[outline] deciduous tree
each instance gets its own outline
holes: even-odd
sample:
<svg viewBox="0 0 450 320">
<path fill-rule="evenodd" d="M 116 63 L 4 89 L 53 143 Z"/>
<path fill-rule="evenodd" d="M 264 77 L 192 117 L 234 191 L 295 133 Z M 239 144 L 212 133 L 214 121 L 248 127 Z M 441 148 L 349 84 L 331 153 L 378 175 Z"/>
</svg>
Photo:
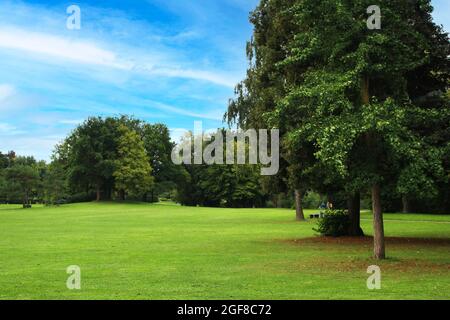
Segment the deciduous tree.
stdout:
<svg viewBox="0 0 450 320">
<path fill-rule="evenodd" d="M 123 200 L 127 194 L 139 197 L 150 190 L 154 182 L 154 178 L 151 176 L 152 170 L 149 159 L 146 152 L 143 141 L 136 131 L 132 130 L 123 124 L 118 127 L 120 135 L 117 142 L 117 153 L 118 157 L 115 161 L 115 170 L 113 174 L 115 181 L 115 187 L 121 195 L 120 198 Z"/>
</svg>

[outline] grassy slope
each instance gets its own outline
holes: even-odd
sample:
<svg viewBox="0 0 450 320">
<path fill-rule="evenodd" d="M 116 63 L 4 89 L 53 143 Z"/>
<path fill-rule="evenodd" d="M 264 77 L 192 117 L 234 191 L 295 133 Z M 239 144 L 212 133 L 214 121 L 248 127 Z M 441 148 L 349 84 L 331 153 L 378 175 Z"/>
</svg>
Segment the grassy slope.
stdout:
<svg viewBox="0 0 450 320">
<path fill-rule="evenodd" d="M 450 241 L 439 243 L 387 243 L 388 260 L 378 263 L 371 260 L 371 242 L 350 243 L 346 241 L 334 241 L 330 243 L 300 239 L 314 236 L 313 223 L 299 223 L 294 221 L 294 211 L 277 209 L 225 209 L 193 208 L 165 205 L 92 203 L 71 205 L 58 208 L 35 208 L 24 211 L 13 206 L 0 206 L 0 298 L 7 299 L 80 299 L 314 299 L 343 298 L 347 299 L 430 298 L 450 299 Z M 450 216 L 408 215 L 386 215 L 386 235 L 398 237 L 450 238 Z M 372 264 L 379 264 L 382 270 L 382 290 L 374 292 L 366 289 L 366 268 Z M 82 291 L 70 291 L 64 286 L 68 276 L 65 272 L 68 265 L 80 265 L 82 272 Z M 366 234 L 371 232 L 370 215 L 364 214 L 362 222 Z"/>
</svg>

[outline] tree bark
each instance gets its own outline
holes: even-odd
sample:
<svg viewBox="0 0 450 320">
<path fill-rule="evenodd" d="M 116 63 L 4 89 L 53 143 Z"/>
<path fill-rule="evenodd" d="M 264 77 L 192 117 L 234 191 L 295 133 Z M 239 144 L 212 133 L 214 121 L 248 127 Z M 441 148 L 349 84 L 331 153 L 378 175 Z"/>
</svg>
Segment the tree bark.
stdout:
<svg viewBox="0 0 450 320">
<path fill-rule="evenodd" d="M 372 206 L 374 218 L 373 216 L 374 241 L 374 258 L 378 260 L 385 259 L 385 246 L 384 231 L 383 216 L 381 206 L 381 192 L 379 184 L 375 184 L 372 188 Z"/>
<path fill-rule="evenodd" d="M 408 198 L 405 194 L 402 198 L 402 208 L 403 206 L 402 212 L 405 213 L 409 213 L 411 212 L 410 207 L 410 203 Z"/>
<path fill-rule="evenodd" d="M 295 191 L 295 195 L 296 213 L 296 220 L 299 221 L 305 221 L 305 219 L 302 204 L 302 197 L 303 195 L 301 191 L 297 189 Z"/>
<path fill-rule="evenodd" d="M 357 192 L 348 198 L 348 208 L 350 224 L 349 227 L 349 235 L 359 237 L 364 236 L 364 232 L 360 226 L 360 194 L 361 193 Z"/>
<path fill-rule="evenodd" d="M 381 206 L 381 192 L 379 184 L 374 184 L 371 189 L 372 197 L 373 222 L 374 236 L 374 258 L 380 260 L 385 258 L 385 246 L 384 231 L 383 218 Z M 361 88 L 361 97 L 363 105 L 367 105 L 370 104 L 370 79 L 366 76 L 362 79 Z M 374 139 L 373 135 L 369 131 L 366 135 L 367 146 L 369 151 L 373 149 L 374 143 Z"/>
</svg>

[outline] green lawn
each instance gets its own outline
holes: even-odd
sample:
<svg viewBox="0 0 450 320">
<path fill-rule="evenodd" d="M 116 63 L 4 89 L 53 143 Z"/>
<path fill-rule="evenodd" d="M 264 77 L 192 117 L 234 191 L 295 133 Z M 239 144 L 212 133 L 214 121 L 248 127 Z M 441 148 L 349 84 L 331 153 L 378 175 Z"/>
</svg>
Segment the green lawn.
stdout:
<svg viewBox="0 0 450 320">
<path fill-rule="evenodd" d="M 25 211 L 15 206 L 0 206 L 0 299 L 281 299 L 450 299 L 450 216 L 386 214 L 385 222 L 388 261 L 377 262 L 371 259 L 371 240 L 327 239 L 316 238 L 312 228 L 316 222 L 297 223 L 292 210 L 272 209 L 227 209 L 193 208 L 162 204 L 136 204 L 91 203 L 70 205 L 57 208 L 36 207 Z M 77 292 L 66 289 L 66 268 L 70 265 L 80 265 L 82 274 L 82 289 Z M 378 264 L 382 271 L 382 290 L 370 291 L 366 288 L 367 266 Z M 369 213 L 364 213 L 362 219 L 363 228 L 367 234 L 371 234 L 371 222 Z"/>
</svg>

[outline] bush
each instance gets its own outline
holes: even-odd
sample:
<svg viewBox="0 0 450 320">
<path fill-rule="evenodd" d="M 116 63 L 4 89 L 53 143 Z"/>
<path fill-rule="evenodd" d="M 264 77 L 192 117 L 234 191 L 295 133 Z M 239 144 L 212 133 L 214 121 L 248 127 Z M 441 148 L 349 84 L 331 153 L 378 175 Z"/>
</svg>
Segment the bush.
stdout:
<svg viewBox="0 0 450 320">
<path fill-rule="evenodd" d="M 317 228 L 312 229 L 322 235 L 327 236 L 338 237 L 348 235 L 349 225 L 349 216 L 347 211 L 343 210 L 325 210 L 323 218 L 319 219 L 317 226 Z"/>
</svg>

